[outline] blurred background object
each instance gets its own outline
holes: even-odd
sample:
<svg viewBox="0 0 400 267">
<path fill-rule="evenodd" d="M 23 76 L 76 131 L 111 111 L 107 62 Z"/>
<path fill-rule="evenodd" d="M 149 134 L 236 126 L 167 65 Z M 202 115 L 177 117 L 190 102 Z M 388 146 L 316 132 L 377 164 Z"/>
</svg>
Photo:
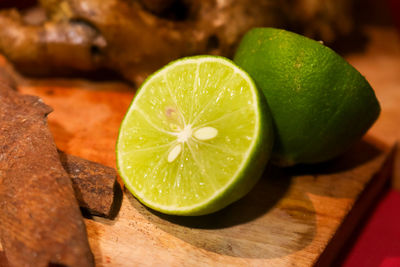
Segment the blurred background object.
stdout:
<svg viewBox="0 0 400 267">
<path fill-rule="evenodd" d="M 387 0 L 391 13 L 392 17 L 394 21 L 394 23 L 399 31 L 400 34 L 400 1 L 396 0 Z"/>
<path fill-rule="evenodd" d="M 120 74 L 124 78 L 139 85 L 146 76 L 168 62 L 179 57 L 197 54 L 216 54 L 230 57 L 244 33 L 253 27 L 269 26 L 289 29 L 331 45 L 342 38 L 358 35 L 358 26 L 353 16 L 358 10 L 356 0 L 287 0 L 283 1 L 271 0 L 167 0 L 56 0 L 22 1 L 0 0 L 0 5 L 3 9 L 0 13 L 0 51 L 23 73 L 34 75 L 72 75 L 104 69 Z"/>
</svg>

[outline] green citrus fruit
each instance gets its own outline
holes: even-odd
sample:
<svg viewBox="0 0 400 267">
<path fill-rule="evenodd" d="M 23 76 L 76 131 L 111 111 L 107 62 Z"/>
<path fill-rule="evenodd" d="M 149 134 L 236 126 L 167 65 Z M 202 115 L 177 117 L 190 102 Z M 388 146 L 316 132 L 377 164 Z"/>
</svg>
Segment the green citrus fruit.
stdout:
<svg viewBox="0 0 400 267">
<path fill-rule="evenodd" d="M 127 187 L 142 203 L 151 208 L 164 213 L 180 215 L 201 215 L 217 211 L 245 195 L 253 186 L 259 178 L 272 150 L 273 128 L 266 102 L 264 96 L 259 92 L 251 78 L 231 61 L 221 57 L 207 56 L 200 56 L 181 59 L 171 63 L 155 73 L 144 82 L 134 99 L 121 125 L 117 145 L 117 161 L 119 172 Z"/>
<path fill-rule="evenodd" d="M 332 50 L 318 42 L 297 34 L 283 30 L 270 28 L 255 28 L 247 33 L 242 39 L 234 58 L 235 63 L 248 72 L 265 95 L 269 106 L 276 131 L 276 135 L 272 158 L 278 165 L 293 165 L 297 163 L 318 163 L 332 158 L 343 152 L 355 141 L 361 138 L 377 118 L 380 112 L 380 107 L 373 90 L 367 81 L 358 71 Z"/>
</svg>

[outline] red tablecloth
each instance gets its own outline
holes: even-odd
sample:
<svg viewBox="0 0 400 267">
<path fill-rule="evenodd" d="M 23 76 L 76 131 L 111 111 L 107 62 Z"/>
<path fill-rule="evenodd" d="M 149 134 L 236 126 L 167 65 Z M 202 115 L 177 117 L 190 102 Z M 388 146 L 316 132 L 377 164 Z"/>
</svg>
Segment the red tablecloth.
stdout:
<svg viewBox="0 0 400 267">
<path fill-rule="evenodd" d="M 373 267 L 377 266 L 382 267 L 400 267 L 400 192 L 391 190 L 382 198 L 363 227 L 353 247 L 352 246 L 343 263 L 343 267 Z"/>
</svg>

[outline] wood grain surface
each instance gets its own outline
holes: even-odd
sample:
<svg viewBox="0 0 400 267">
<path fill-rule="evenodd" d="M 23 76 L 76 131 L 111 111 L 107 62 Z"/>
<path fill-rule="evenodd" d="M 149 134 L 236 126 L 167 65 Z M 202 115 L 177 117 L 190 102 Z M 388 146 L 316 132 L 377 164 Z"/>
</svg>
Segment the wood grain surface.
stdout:
<svg viewBox="0 0 400 267">
<path fill-rule="evenodd" d="M 353 206 L 368 207 L 384 183 L 390 176 L 390 172 L 380 172 L 388 158 L 390 147 L 400 138 L 400 44 L 397 32 L 393 29 L 372 27 L 365 30 L 370 38 L 366 50 L 346 55 L 347 59 L 371 82 L 382 105 L 382 114 L 367 136 L 344 155 L 331 162 L 307 167 L 303 166 L 282 170 L 269 166 L 257 186 L 244 198 L 218 213 L 200 217 L 187 218 L 168 216 L 151 211 L 139 203 L 129 192 L 125 192 L 120 214 L 113 220 L 96 217 L 85 220 L 89 235 L 89 241 L 96 260 L 96 266 L 310 266 L 321 262 L 326 266 L 334 257 L 334 250 L 331 255 L 325 249 L 331 249 L 331 245 L 337 236 L 346 239 L 346 232 L 340 231 L 354 212 Z M 19 90 L 24 93 L 41 96 L 45 102 L 55 109 L 49 117 L 49 124 L 59 149 L 115 168 L 115 144 L 120 122 L 134 95 L 134 91 L 125 84 L 109 82 L 91 82 L 80 80 L 34 80 L 21 78 Z M 369 191 L 372 185 L 379 185 L 375 191 Z M 370 201 L 363 201 L 367 195 Z"/>
</svg>

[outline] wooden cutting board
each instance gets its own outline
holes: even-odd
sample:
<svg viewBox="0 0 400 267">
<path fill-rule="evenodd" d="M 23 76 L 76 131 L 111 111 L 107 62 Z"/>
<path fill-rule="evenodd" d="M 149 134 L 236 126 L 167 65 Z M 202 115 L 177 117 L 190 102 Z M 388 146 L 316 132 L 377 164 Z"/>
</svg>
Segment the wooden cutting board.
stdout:
<svg viewBox="0 0 400 267">
<path fill-rule="evenodd" d="M 114 221 L 98 218 L 86 220 L 91 246 L 99 266 L 163 265 L 167 264 L 175 266 L 238 265 L 250 264 L 254 266 L 275 264 L 281 266 L 295 264 L 299 266 L 310 266 L 323 251 L 355 201 L 369 183 L 379 178 L 374 176 L 382 167 L 387 152 L 369 139 L 357 144 L 352 150 L 336 161 L 309 168 L 298 168 L 289 170 L 269 169 L 254 190 L 242 200 L 217 214 L 201 217 L 187 218 L 171 217 L 151 212 L 136 201 L 129 193 L 125 194 L 119 215 Z M 49 124 L 59 147 L 67 152 L 115 167 L 115 157 L 114 148 L 119 124 L 134 94 L 126 91 L 104 91 L 81 86 L 65 87 L 59 85 L 48 87 L 42 85 L 38 87 L 24 87 L 20 89 L 25 93 L 39 95 L 56 110 L 49 117 Z"/>
<path fill-rule="evenodd" d="M 334 161 L 310 167 L 298 167 L 284 170 L 268 167 L 259 183 L 245 198 L 215 214 L 199 217 L 187 218 L 166 216 L 147 209 L 126 191 L 119 215 L 113 221 L 96 217 L 85 220 L 91 246 L 97 266 L 309 266 L 316 264 L 324 267 L 332 262 L 341 245 L 359 220 L 365 210 L 369 208 L 390 177 L 392 158 L 390 148 L 400 135 L 396 121 L 400 115 L 400 107 L 394 105 L 393 99 L 399 99 L 400 75 L 400 63 L 396 63 L 395 58 L 400 62 L 400 52 L 392 47 L 383 49 L 374 48 L 380 45 L 382 36 L 396 39 L 396 33 L 392 30 L 387 32 L 373 28 L 369 34 L 377 35 L 366 52 L 348 56 L 349 61 L 361 71 L 373 85 L 382 104 L 382 116 L 366 138 L 356 144 L 346 154 Z M 19 89 L 23 93 L 41 96 L 45 102 L 55 109 L 49 116 L 49 125 L 59 148 L 73 154 L 114 167 L 116 162 L 114 149 L 119 125 L 134 95 L 134 91 L 123 83 L 92 82 L 77 80 L 23 80 Z M 387 80 L 387 72 L 391 73 L 391 84 Z M 391 64 L 391 70 L 382 68 L 386 64 Z"/>
</svg>

